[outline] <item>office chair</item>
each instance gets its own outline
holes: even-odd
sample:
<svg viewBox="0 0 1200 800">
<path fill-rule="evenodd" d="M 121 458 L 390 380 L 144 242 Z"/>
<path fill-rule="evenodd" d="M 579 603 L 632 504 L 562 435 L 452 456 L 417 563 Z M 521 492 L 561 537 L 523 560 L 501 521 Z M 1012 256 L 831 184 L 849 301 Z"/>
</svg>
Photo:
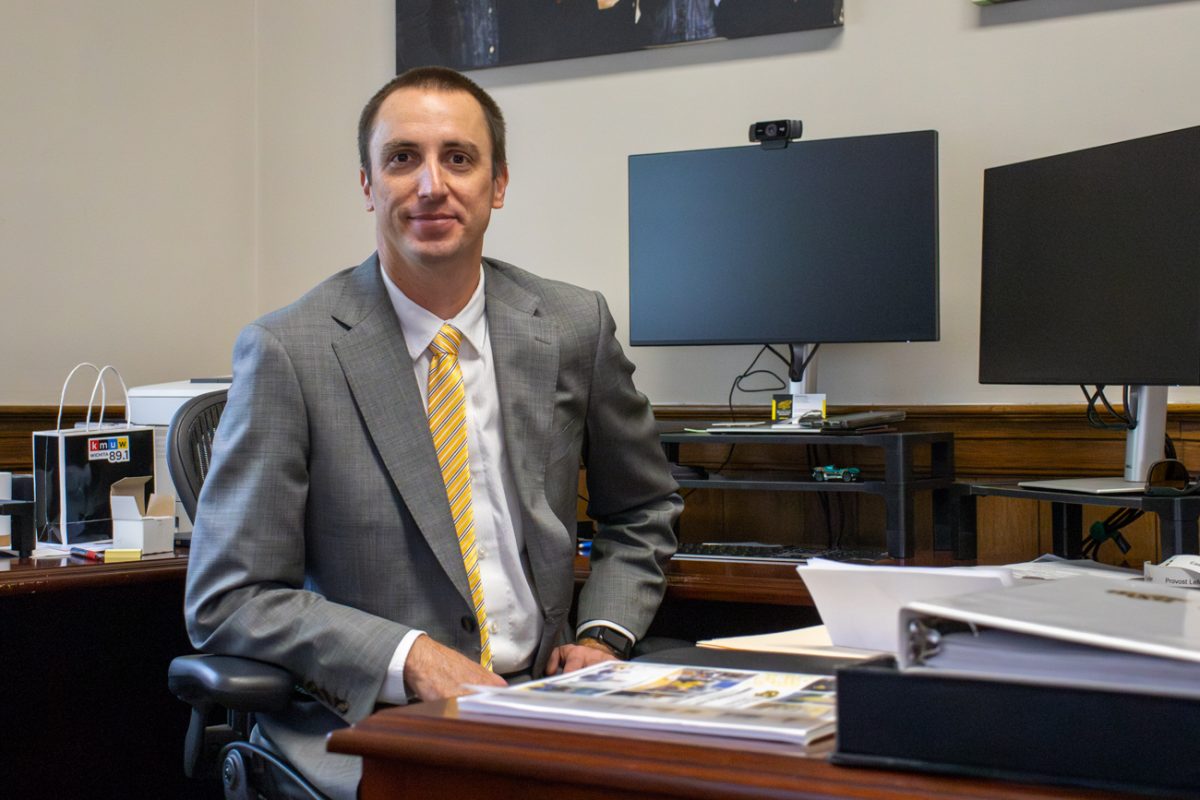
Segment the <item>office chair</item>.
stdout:
<svg viewBox="0 0 1200 800">
<path fill-rule="evenodd" d="M 254 800 L 264 797 L 308 798 L 312 800 L 328 800 L 292 767 L 274 753 L 249 741 L 255 713 L 284 710 L 295 692 L 294 681 L 285 669 L 243 657 L 204 655 L 176 656 L 168 668 L 168 686 L 174 695 L 193 707 L 184 747 L 184 773 L 189 777 L 203 777 L 213 764 L 220 763 L 220 776 L 226 800 Z M 167 438 L 169 472 L 187 516 L 194 520 L 198 496 L 209 469 L 215 432 L 226 401 L 226 391 L 222 390 L 192 398 L 179 409 L 171 421 Z M 209 724 L 215 709 L 225 710 L 224 723 Z"/>
<path fill-rule="evenodd" d="M 187 401 L 178 409 L 169 426 L 167 441 L 169 471 L 179 499 L 190 518 L 194 520 L 198 496 L 210 465 L 213 441 L 219 420 L 226 404 L 227 390 L 219 390 L 197 396 Z"/>
</svg>

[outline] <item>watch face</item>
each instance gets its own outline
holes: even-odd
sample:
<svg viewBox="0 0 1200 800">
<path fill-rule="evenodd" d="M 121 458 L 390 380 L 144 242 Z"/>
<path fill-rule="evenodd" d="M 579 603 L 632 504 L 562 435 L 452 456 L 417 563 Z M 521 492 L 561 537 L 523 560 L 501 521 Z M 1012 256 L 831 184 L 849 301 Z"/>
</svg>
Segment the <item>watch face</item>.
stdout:
<svg viewBox="0 0 1200 800">
<path fill-rule="evenodd" d="M 600 627 L 587 631 L 585 635 L 594 638 L 609 647 L 619 656 L 627 658 L 632 648 L 632 643 L 630 639 L 617 631 L 603 627 Z"/>
</svg>

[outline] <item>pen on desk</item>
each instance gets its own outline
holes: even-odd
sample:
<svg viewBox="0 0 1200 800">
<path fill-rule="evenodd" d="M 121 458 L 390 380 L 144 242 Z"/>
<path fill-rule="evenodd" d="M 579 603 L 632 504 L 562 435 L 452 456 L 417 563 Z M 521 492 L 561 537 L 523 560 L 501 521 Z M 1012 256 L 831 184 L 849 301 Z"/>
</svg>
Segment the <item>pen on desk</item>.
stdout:
<svg viewBox="0 0 1200 800">
<path fill-rule="evenodd" d="M 103 551 L 95 551 L 80 547 L 71 547 L 70 551 L 70 555 L 94 561 L 103 562 L 104 558 Z"/>
</svg>

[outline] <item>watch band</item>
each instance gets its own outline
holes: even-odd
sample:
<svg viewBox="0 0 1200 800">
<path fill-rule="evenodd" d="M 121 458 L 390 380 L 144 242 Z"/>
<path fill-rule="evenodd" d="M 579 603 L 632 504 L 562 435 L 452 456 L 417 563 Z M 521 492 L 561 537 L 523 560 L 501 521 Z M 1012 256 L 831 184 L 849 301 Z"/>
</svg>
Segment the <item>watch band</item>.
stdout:
<svg viewBox="0 0 1200 800">
<path fill-rule="evenodd" d="M 616 630 L 605 626 L 595 626 L 586 629 L 579 634 L 578 639 L 590 638 L 600 642 L 613 651 L 619 658 L 626 659 L 630 657 L 634 643 L 633 640 Z"/>
</svg>

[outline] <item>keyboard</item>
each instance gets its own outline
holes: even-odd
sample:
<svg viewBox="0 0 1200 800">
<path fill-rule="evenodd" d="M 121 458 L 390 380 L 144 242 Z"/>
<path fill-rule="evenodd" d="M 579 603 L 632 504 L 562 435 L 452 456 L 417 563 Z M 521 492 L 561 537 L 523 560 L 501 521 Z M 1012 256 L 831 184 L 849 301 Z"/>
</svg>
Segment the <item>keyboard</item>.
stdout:
<svg viewBox="0 0 1200 800">
<path fill-rule="evenodd" d="M 825 549 L 817 547 L 753 543 L 680 543 L 674 560 L 702 560 L 759 563 L 766 562 L 803 563 L 812 558 L 823 558 L 838 561 L 857 563 L 873 563 L 888 558 L 887 553 L 881 550 L 863 549 Z"/>
<path fill-rule="evenodd" d="M 906 418 L 906 412 L 901 410 L 878 410 L 880 411 L 857 412 L 826 417 L 802 420 L 797 423 L 787 422 L 753 421 L 715 423 L 700 430 L 711 434 L 734 434 L 805 433 L 869 431 L 886 428 L 893 423 L 900 422 Z"/>
</svg>

